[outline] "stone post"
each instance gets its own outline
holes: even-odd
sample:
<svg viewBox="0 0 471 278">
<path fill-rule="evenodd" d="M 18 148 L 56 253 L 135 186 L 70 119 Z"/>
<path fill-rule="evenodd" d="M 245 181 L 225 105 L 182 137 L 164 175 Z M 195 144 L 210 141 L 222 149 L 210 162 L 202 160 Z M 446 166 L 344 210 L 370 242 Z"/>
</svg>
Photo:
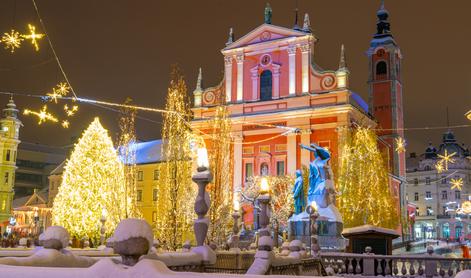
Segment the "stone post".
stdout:
<svg viewBox="0 0 471 278">
<path fill-rule="evenodd" d="M 269 216 L 269 212 L 270 196 L 267 192 L 263 192 L 258 198 L 258 199 L 260 206 L 260 216 L 259 220 L 260 228 L 260 236 L 270 236 L 270 234 L 268 230 L 268 226 L 270 222 Z"/>
<path fill-rule="evenodd" d="M 100 219 L 101 224 L 100 235 L 100 245 L 104 246 L 105 242 L 105 234 L 106 230 L 105 230 L 106 216 L 103 212 L 102 215 Z"/>
<path fill-rule="evenodd" d="M 240 215 L 237 210 L 236 209 L 232 215 L 233 219 L 233 229 L 232 242 L 230 247 L 233 248 L 239 248 L 239 224 L 238 220 L 240 217 Z"/>
<path fill-rule="evenodd" d="M 198 186 L 198 194 L 195 201 L 194 208 L 195 212 L 198 217 L 194 222 L 194 229 L 195 237 L 197 242 L 197 246 L 203 246 L 206 238 L 209 225 L 209 220 L 206 216 L 210 206 L 210 198 L 208 193 L 206 189 L 207 184 L 212 180 L 212 175 L 208 168 L 207 155 L 205 148 L 201 153 L 199 148 L 198 153 L 198 165 L 197 172 L 193 175 L 192 179 Z"/>
<path fill-rule="evenodd" d="M 310 250 L 311 256 L 316 257 L 317 257 L 320 250 L 320 248 L 318 242 L 318 234 L 317 219 L 319 216 L 319 212 L 318 214 L 317 209 L 315 203 L 314 205 L 308 205 L 306 209 L 310 217 Z"/>
<path fill-rule="evenodd" d="M 437 274 L 437 260 L 425 260 L 425 277 L 430 278 L 435 277 Z M 426 250 L 428 255 L 425 255 L 425 257 L 433 257 L 434 255 L 434 249 L 432 246 L 428 246 Z"/>
</svg>

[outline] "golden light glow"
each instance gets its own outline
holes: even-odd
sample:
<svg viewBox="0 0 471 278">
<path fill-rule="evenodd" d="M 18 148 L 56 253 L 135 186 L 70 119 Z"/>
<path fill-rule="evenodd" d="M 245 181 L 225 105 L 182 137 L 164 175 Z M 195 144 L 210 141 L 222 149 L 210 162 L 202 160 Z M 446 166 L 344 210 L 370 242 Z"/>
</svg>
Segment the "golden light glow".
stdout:
<svg viewBox="0 0 471 278">
<path fill-rule="evenodd" d="M 28 24 L 29 34 L 25 35 L 22 35 L 23 38 L 31 41 L 31 43 L 37 52 L 39 49 L 38 40 L 43 38 L 45 36 L 44 34 L 36 33 L 36 28 L 34 25 Z"/>
<path fill-rule="evenodd" d="M 56 86 L 56 90 L 60 95 L 65 96 L 69 93 L 71 88 L 70 87 L 67 83 L 63 82 L 61 82 L 57 85 Z"/>
<path fill-rule="evenodd" d="M 261 180 L 260 187 L 260 192 L 261 194 L 268 193 L 270 188 L 269 187 L 268 179 L 265 177 L 264 176 Z"/>
<path fill-rule="evenodd" d="M 452 178 L 450 182 L 451 186 L 452 185 L 451 189 L 455 189 L 462 190 L 463 183 L 463 179 L 461 178 L 456 178 L 458 179 Z"/>
<path fill-rule="evenodd" d="M 234 208 L 233 206 L 234 211 L 239 211 L 240 209 L 240 204 L 238 200 L 234 200 Z"/>
<path fill-rule="evenodd" d="M 316 202 L 314 201 L 312 201 L 310 205 L 313 209 L 315 211 L 317 211 L 318 207 Z"/>
<path fill-rule="evenodd" d="M 444 170 L 447 171 L 448 171 L 448 166 L 449 164 L 453 164 L 455 161 L 452 157 L 456 155 L 456 152 L 454 152 L 450 154 L 448 154 L 448 150 L 446 148 L 443 155 L 437 154 L 441 159 L 441 163 L 442 162 L 444 166 Z"/>
<path fill-rule="evenodd" d="M 462 203 L 461 208 L 460 207 L 457 211 L 458 213 L 467 214 L 471 214 L 471 201 L 466 201 Z"/>
<path fill-rule="evenodd" d="M 66 103 L 64 106 L 64 110 L 67 116 L 70 117 L 74 115 L 78 110 L 78 106 L 76 105 L 71 106 L 73 107 L 69 107 Z"/>
<path fill-rule="evenodd" d="M 1 43 L 2 41 L 5 45 L 5 49 L 10 49 L 11 53 L 14 53 L 15 50 L 21 46 L 21 42 L 24 40 L 21 36 L 20 33 L 12 29 L 10 33 L 4 33 L 4 34 L 1 38 Z"/>
<path fill-rule="evenodd" d="M 444 171 L 444 167 L 442 162 L 441 160 L 439 161 L 435 164 L 435 167 L 438 173 L 442 173 Z"/>
<path fill-rule="evenodd" d="M 402 153 L 406 151 L 406 144 L 405 140 L 401 137 L 399 137 L 395 139 L 395 145 L 396 145 L 395 149 L 397 153 Z"/>
<path fill-rule="evenodd" d="M 206 148 L 198 148 L 197 151 L 197 165 L 198 167 L 207 168 L 209 167 L 209 164 L 207 150 Z"/>
<path fill-rule="evenodd" d="M 57 100 L 60 98 L 62 98 L 62 95 L 60 94 L 59 93 L 55 88 L 53 88 L 53 92 L 52 93 L 48 93 L 46 94 L 50 99 L 50 100 L 55 102 L 53 103 L 57 103 Z"/>
<path fill-rule="evenodd" d="M 38 123 L 39 125 L 47 121 L 58 122 L 58 119 L 52 115 L 52 114 L 47 111 L 47 105 L 44 105 L 42 109 L 38 112 L 27 109 L 24 110 L 23 114 L 26 115 L 32 115 L 30 114 L 37 116 L 39 120 Z"/>
<path fill-rule="evenodd" d="M 52 219 L 53 225 L 60 225 L 67 229 L 71 236 L 82 239 L 87 236 L 93 244 L 98 244 L 100 237 L 100 220 L 105 208 L 108 216 L 105 228 L 105 235 L 109 237 L 120 221 L 125 218 L 125 204 L 128 200 L 125 193 L 123 165 L 119 159 L 108 132 L 100 123 L 100 119 L 96 118 L 83 133 L 66 163 L 61 184 L 52 208 Z"/>
<path fill-rule="evenodd" d="M 69 128 L 70 124 L 71 123 L 67 120 L 63 120 L 61 124 L 63 128 Z"/>
</svg>

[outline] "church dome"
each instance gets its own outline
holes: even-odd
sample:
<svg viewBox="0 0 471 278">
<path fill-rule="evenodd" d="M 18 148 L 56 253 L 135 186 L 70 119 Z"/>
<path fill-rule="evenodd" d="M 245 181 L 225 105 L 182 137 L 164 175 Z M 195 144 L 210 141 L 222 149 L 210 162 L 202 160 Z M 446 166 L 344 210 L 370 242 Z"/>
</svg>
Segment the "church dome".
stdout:
<svg viewBox="0 0 471 278">
<path fill-rule="evenodd" d="M 439 147 L 438 153 L 442 155 L 444 154 L 446 149 L 448 154 L 456 153 L 455 157 L 465 157 L 469 156 L 469 150 L 468 150 L 463 146 L 457 143 L 456 140 L 455 136 L 452 131 L 448 131 L 443 134 L 442 140 L 443 138 L 443 142 Z"/>
</svg>

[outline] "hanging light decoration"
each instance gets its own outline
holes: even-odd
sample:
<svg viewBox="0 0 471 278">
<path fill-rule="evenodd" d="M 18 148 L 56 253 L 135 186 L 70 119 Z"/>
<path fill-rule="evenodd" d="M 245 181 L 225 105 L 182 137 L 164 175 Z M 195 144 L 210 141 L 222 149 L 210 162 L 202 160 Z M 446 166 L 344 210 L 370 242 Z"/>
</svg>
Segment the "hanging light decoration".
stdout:
<svg viewBox="0 0 471 278">
<path fill-rule="evenodd" d="M 29 33 L 24 35 L 21 35 L 21 37 L 27 40 L 30 40 L 31 44 L 32 44 L 36 51 L 40 51 L 39 50 L 38 40 L 42 39 L 45 35 L 44 34 L 36 33 L 36 28 L 34 25 L 28 24 Z"/>
<path fill-rule="evenodd" d="M 447 149 L 445 149 L 443 155 L 439 154 L 436 155 L 441 158 L 441 162 L 442 162 L 444 166 L 444 170 L 447 171 L 448 171 L 448 168 L 449 164 L 453 164 L 455 161 L 452 157 L 456 155 L 456 152 L 449 154 Z"/>
<path fill-rule="evenodd" d="M 32 115 L 30 114 L 37 116 L 39 120 L 38 123 L 39 125 L 47 121 L 58 122 L 58 119 L 52 115 L 52 114 L 47 111 L 47 105 L 44 105 L 42 109 L 39 111 L 34 111 L 27 109 L 24 110 L 23 114 L 26 115 Z"/>
<path fill-rule="evenodd" d="M 452 189 L 462 190 L 463 183 L 463 179 L 461 178 L 452 178 L 450 182 L 451 186 L 452 184 L 451 189 L 454 190 Z"/>
<path fill-rule="evenodd" d="M 12 29 L 10 33 L 4 33 L 4 34 L 1 38 L 1 42 L 5 43 L 4 44 L 5 49 L 8 49 L 12 52 L 10 53 L 14 53 L 15 50 L 21 46 L 21 42 L 24 40 L 20 33 Z"/>
</svg>

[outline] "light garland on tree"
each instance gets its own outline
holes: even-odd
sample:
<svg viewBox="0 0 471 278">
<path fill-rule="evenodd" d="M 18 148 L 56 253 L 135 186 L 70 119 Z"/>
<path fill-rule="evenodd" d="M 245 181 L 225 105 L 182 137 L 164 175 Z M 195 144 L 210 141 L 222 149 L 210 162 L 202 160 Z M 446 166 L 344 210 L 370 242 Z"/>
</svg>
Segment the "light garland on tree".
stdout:
<svg viewBox="0 0 471 278">
<path fill-rule="evenodd" d="M 105 233 L 108 237 L 114 230 L 120 220 L 125 218 L 125 203 L 128 197 L 125 195 L 123 166 L 119 159 L 116 151 L 106 129 L 102 127 L 98 118 L 96 118 L 84 132 L 76 145 L 70 157 L 67 161 L 63 175 L 62 182 L 52 208 L 52 219 L 53 225 L 60 225 L 67 229 L 70 234 L 78 239 L 89 238 L 95 246 L 99 241 L 101 224 L 100 219 L 104 208 L 108 213 L 105 229 Z"/>
</svg>

